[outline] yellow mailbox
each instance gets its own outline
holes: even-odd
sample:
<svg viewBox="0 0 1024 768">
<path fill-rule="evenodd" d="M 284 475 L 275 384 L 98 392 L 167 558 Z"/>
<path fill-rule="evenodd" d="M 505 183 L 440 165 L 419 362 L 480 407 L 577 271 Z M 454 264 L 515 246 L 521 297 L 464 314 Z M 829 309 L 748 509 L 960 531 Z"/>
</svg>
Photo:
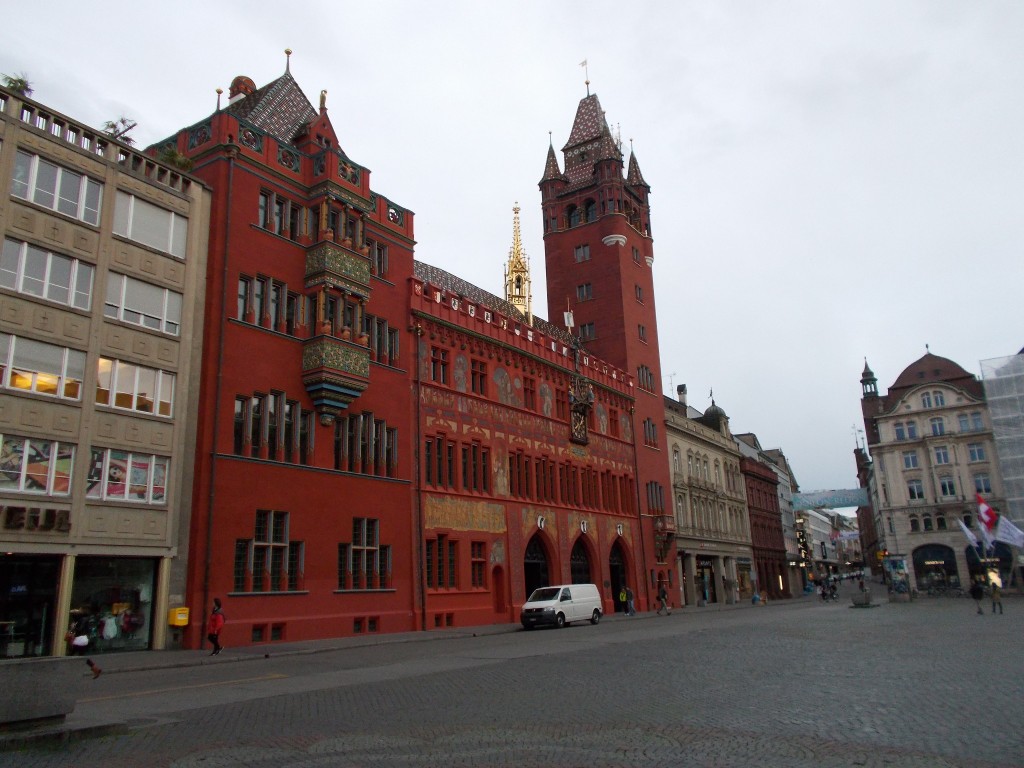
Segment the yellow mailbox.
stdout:
<svg viewBox="0 0 1024 768">
<path fill-rule="evenodd" d="M 180 627 L 187 626 L 189 622 L 189 607 L 177 607 L 169 609 L 168 618 L 168 625 L 175 627 Z"/>
</svg>

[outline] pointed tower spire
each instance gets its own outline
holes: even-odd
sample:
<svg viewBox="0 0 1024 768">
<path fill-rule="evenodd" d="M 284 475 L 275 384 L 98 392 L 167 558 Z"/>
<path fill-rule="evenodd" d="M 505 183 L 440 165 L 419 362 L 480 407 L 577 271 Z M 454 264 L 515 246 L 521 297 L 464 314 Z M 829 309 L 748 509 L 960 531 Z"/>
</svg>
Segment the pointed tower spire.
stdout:
<svg viewBox="0 0 1024 768">
<path fill-rule="evenodd" d="M 514 216 L 513 225 L 513 242 L 505 269 L 505 299 L 527 318 L 532 325 L 532 294 L 528 259 L 522 247 L 520 227 L 520 208 L 517 201 L 513 209 Z"/>
<path fill-rule="evenodd" d="M 630 140 L 631 148 L 628 162 L 627 179 L 627 183 L 634 187 L 644 187 L 649 190 L 650 186 L 646 182 L 642 175 L 639 165 L 632 147 L 632 139 Z"/>
<path fill-rule="evenodd" d="M 547 155 L 543 176 L 540 183 L 553 180 L 565 181 L 566 179 L 560 168 L 558 160 L 551 139 L 551 132 L 549 132 L 549 149 Z"/>
</svg>

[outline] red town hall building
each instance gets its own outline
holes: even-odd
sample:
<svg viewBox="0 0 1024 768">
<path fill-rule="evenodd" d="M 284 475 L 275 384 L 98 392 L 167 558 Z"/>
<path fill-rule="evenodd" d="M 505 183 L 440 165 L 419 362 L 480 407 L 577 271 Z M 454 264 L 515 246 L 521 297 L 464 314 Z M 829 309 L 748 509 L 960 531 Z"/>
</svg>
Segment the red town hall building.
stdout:
<svg viewBox="0 0 1024 768">
<path fill-rule="evenodd" d="M 182 641 L 189 648 L 204 644 L 204 614 L 218 596 L 229 619 L 222 638 L 226 646 L 517 621 L 519 608 L 534 587 L 549 583 L 594 582 L 611 612 L 620 586 L 632 586 L 642 607 L 660 579 L 672 585 L 671 517 L 663 514 L 668 467 L 659 446 L 662 415 L 647 186 L 632 155 L 627 171 L 594 95 L 581 101 L 565 154 L 565 174 L 550 148 L 542 182 L 549 308 L 572 307 L 574 332 L 533 317 L 516 213 L 504 299 L 486 292 L 439 268 L 414 261 L 414 215 L 371 187 L 371 172 L 345 154 L 328 116 L 325 91 L 315 108 L 288 71 L 260 89 L 246 76 L 234 79 L 224 107 L 152 148 L 159 153 L 184 155 L 212 194 L 198 436 L 186 593 L 177 597 L 193 611 Z"/>
</svg>

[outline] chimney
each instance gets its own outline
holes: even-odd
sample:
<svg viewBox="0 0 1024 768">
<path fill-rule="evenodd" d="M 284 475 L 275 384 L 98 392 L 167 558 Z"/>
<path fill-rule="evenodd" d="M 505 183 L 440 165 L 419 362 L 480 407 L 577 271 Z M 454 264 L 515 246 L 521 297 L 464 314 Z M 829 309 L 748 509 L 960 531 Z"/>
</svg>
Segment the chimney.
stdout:
<svg viewBox="0 0 1024 768">
<path fill-rule="evenodd" d="M 687 404 L 687 387 L 685 384 L 677 385 L 677 393 L 678 401 L 685 407 Z"/>
</svg>

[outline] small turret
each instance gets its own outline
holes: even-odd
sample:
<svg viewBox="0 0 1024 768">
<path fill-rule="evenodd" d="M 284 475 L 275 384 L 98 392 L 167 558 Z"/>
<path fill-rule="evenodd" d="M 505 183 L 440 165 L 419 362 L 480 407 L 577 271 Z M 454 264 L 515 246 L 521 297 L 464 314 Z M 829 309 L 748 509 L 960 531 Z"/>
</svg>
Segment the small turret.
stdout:
<svg viewBox="0 0 1024 768">
<path fill-rule="evenodd" d="M 878 397 L 877 380 L 873 372 L 870 368 L 865 357 L 865 364 L 861 379 L 862 389 L 862 397 Z"/>
</svg>

